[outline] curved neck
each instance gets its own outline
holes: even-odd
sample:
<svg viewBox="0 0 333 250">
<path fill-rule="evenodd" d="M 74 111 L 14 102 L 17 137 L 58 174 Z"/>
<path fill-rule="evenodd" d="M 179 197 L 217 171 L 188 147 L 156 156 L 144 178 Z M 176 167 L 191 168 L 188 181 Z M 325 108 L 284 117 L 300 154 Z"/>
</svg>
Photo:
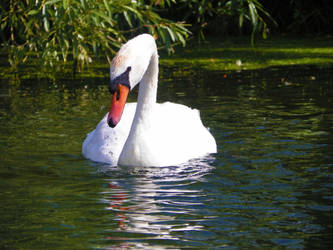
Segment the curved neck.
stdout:
<svg viewBox="0 0 333 250">
<path fill-rule="evenodd" d="M 141 81 L 140 81 L 138 97 L 137 106 L 133 122 L 133 125 L 144 122 L 149 122 L 151 112 L 156 101 L 157 93 L 158 71 L 158 56 L 156 51 L 151 57 L 150 62 L 146 71 Z"/>
</svg>

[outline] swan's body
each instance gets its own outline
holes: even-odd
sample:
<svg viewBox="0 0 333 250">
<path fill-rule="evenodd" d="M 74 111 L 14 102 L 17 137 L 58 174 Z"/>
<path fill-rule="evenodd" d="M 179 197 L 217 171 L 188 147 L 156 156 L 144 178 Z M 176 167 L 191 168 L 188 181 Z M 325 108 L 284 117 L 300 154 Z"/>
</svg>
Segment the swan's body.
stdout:
<svg viewBox="0 0 333 250">
<path fill-rule="evenodd" d="M 145 34 L 136 37 L 123 45 L 111 63 L 111 76 L 110 90 L 113 95 L 112 103 L 110 111 L 87 137 L 84 142 L 82 148 L 83 155 L 87 158 L 96 161 L 109 163 L 113 165 L 136 166 L 165 166 L 183 163 L 191 159 L 201 157 L 207 154 L 216 152 L 216 144 L 215 140 L 208 130 L 202 124 L 198 110 L 194 110 L 186 106 L 167 102 L 162 104 L 156 103 L 158 71 L 158 58 L 156 45 L 152 36 Z M 140 82 L 137 104 L 133 103 L 125 104 L 128 91 Z"/>
</svg>

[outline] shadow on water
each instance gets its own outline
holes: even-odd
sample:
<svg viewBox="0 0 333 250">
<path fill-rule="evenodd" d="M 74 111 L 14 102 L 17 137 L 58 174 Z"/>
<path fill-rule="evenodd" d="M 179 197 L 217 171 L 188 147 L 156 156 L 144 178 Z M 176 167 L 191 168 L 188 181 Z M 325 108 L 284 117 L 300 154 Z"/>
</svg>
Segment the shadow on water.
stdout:
<svg viewBox="0 0 333 250">
<path fill-rule="evenodd" d="M 193 249 L 293 248 L 326 249 L 332 245 L 333 181 L 333 117 L 332 68 L 295 67 L 270 68 L 263 70 L 233 72 L 209 71 L 184 65 L 180 67 L 161 68 L 158 102 L 170 101 L 184 104 L 199 109 L 205 125 L 209 127 L 218 144 L 218 153 L 206 159 L 195 160 L 180 166 L 138 169 L 111 167 L 84 159 L 81 155 L 81 144 L 87 133 L 91 131 L 108 110 L 110 98 L 106 87 L 107 79 L 93 79 L 46 81 L 23 81 L 19 86 L 2 79 L 0 90 L 0 191 L 1 206 L 0 229 L 0 248 L 8 249 L 19 248 L 33 249 L 37 248 L 170 249 L 188 248 Z M 135 94 L 130 96 L 130 101 L 135 101 Z"/>
</svg>

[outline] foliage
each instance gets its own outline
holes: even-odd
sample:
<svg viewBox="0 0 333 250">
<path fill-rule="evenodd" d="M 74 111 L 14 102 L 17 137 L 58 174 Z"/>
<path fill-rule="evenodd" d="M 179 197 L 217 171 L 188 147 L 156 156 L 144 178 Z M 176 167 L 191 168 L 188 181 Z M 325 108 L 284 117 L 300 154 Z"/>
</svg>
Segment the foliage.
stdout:
<svg viewBox="0 0 333 250">
<path fill-rule="evenodd" d="M 204 39 L 204 29 L 213 30 L 214 33 L 224 34 L 233 29 L 238 26 L 238 30 L 241 31 L 246 28 L 250 27 L 251 41 L 252 45 L 254 45 L 254 41 L 255 35 L 258 31 L 262 32 L 262 36 L 266 39 L 268 31 L 268 26 L 267 22 L 269 19 L 272 23 L 276 24 L 269 14 L 258 0 L 215 0 L 211 1 L 207 0 L 179 0 L 176 4 L 174 8 L 172 8 L 170 12 L 174 15 L 179 16 L 183 16 L 185 22 L 193 24 L 193 33 L 198 34 L 200 38 Z"/>
<path fill-rule="evenodd" d="M 171 49 L 173 43 L 179 42 L 185 45 L 185 40 L 189 32 L 184 23 L 171 21 L 158 15 L 155 9 L 170 4 L 170 1 L 151 1 L 147 4 L 144 0 L 133 1 L 129 0 L 101 0 L 97 1 L 81 0 L 8 0 L 1 3 L 1 37 L 5 48 L 9 50 L 9 63 L 15 67 L 20 63 L 24 63 L 28 58 L 34 56 L 40 59 L 43 65 L 54 67 L 70 60 L 74 60 L 74 67 L 80 69 L 92 61 L 93 55 L 98 55 L 101 51 L 105 52 L 108 59 L 123 42 L 137 33 L 148 32 L 158 38 L 158 42 L 165 45 L 167 49 Z"/>
<path fill-rule="evenodd" d="M 260 32 L 265 39 L 275 23 L 275 31 L 286 32 L 309 33 L 313 32 L 330 34 L 332 30 L 331 22 L 333 18 L 328 7 L 330 4 L 329 0 L 289 0 L 273 1 L 253 0 L 97 0 L 5 0 L 0 2 L 0 13 L 1 27 L 0 34 L 2 54 L 8 54 L 10 63 L 14 69 L 20 64 L 33 62 L 43 66 L 50 66 L 52 70 L 62 71 L 64 66 L 72 65 L 74 69 L 81 69 L 101 55 L 106 55 L 108 61 L 123 42 L 139 33 L 148 32 L 155 36 L 160 47 L 165 47 L 168 52 L 172 51 L 175 44 L 185 45 L 186 40 L 191 33 L 204 40 L 205 34 L 212 36 L 244 34 L 250 34 L 252 46 L 256 35 Z"/>
</svg>

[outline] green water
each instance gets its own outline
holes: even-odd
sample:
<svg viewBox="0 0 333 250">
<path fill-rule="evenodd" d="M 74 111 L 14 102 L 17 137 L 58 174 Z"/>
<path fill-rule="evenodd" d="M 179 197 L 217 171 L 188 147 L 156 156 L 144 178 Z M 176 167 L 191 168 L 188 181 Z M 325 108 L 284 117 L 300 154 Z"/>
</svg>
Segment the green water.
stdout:
<svg viewBox="0 0 333 250">
<path fill-rule="evenodd" d="M 171 101 L 185 104 L 201 110 L 202 119 L 217 140 L 218 153 L 206 159 L 196 160 L 183 165 L 158 168 L 133 169 L 112 167 L 84 159 L 81 155 L 81 145 L 87 133 L 91 131 L 108 110 L 110 98 L 107 89 L 107 78 L 50 81 L 46 80 L 26 80 L 19 83 L 8 80 L 1 80 L 0 91 L 0 210 L 0 249 L 166 249 L 242 249 L 246 248 L 273 249 L 295 248 L 300 249 L 326 249 L 333 245 L 333 94 L 331 75 L 333 68 L 303 67 L 287 67 L 235 72 L 209 71 L 184 65 L 172 67 L 161 67 L 159 102 Z M 136 93 L 132 93 L 129 100 L 134 102 Z"/>
</svg>

